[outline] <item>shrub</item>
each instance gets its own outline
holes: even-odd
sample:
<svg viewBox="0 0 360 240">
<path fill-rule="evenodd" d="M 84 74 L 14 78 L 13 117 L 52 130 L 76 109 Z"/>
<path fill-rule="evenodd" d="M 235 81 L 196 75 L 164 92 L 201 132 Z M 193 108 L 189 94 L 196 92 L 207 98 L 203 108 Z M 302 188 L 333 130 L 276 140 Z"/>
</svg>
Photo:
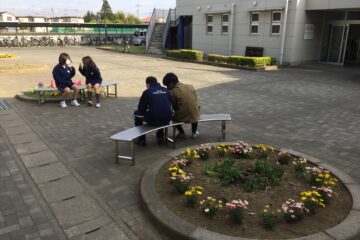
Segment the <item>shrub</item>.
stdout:
<svg viewBox="0 0 360 240">
<path fill-rule="evenodd" d="M 298 158 L 300 159 L 297 159 L 293 161 L 294 167 L 295 172 L 298 177 L 305 177 L 306 173 L 307 160 L 303 158 Z"/>
<path fill-rule="evenodd" d="M 261 222 L 264 227 L 268 229 L 273 229 L 277 223 L 278 221 L 278 214 L 274 211 L 271 210 L 269 205 L 265 205 L 265 207 L 260 215 Z"/>
<path fill-rule="evenodd" d="M 284 218 L 287 222 L 292 223 L 298 222 L 298 221 L 302 220 L 303 216 L 303 213 L 309 213 L 309 209 L 306 208 L 303 203 L 299 202 L 294 202 L 296 201 L 292 199 L 288 199 L 284 204 L 283 202 L 282 207 L 284 214 Z"/>
<path fill-rule="evenodd" d="M 233 154 L 234 157 L 239 159 L 244 158 L 248 158 L 251 153 L 253 152 L 253 148 L 248 144 L 242 141 L 238 141 L 235 146 L 231 147 L 230 150 Z"/>
<path fill-rule="evenodd" d="M 225 157 L 226 153 L 230 150 L 230 147 L 225 145 L 226 144 L 221 144 L 217 146 L 216 145 L 215 149 L 217 153 L 218 156 L 221 157 Z"/>
<path fill-rule="evenodd" d="M 198 200 L 198 196 L 200 196 L 204 193 L 201 191 L 205 190 L 201 187 L 199 186 L 194 186 L 189 189 L 189 190 L 184 193 L 186 201 L 187 206 L 192 207 L 193 207 L 197 204 Z"/>
<path fill-rule="evenodd" d="M 214 54 L 209 54 L 208 57 L 208 61 L 218 63 L 223 63 L 228 64 L 229 62 L 229 56 L 226 56 Z"/>
<path fill-rule="evenodd" d="M 242 66 L 257 67 L 263 67 L 269 65 L 273 62 L 271 57 L 255 57 L 237 56 L 232 56 L 230 57 L 229 58 L 229 62 L 232 64 L 234 64 Z"/>
<path fill-rule="evenodd" d="M 169 50 L 166 52 L 167 56 L 177 58 L 187 59 L 191 60 L 202 61 L 203 59 L 203 53 L 202 51 L 186 49 L 182 49 L 178 50 Z"/>
<path fill-rule="evenodd" d="M 224 185 L 225 186 L 233 183 L 240 180 L 244 180 L 244 177 L 242 172 L 240 169 L 233 167 L 235 161 L 232 159 L 228 158 L 224 160 L 223 164 L 218 167 L 218 172 L 219 178 L 223 186 Z"/>
<path fill-rule="evenodd" d="M 278 156 L 279 155 L 278 163 L 282 165 L 288 165 L 289 163 L 292 159 L 291 155 L 289 153 L 285 152 L 279 152 Z"/>
<path fill-rule="evenodd" d="M 233 222 L 233 223 L 238 224 L 242 223 L 242 221 L 244 217 L 244 210 L 247 209 L 248 204 L 249 204 L 246 200 L 242 201 L 241 199 L 237 200 L 233 200 L 232 202 L 228 203 L 226 203 L 226 208 L 230 210 L 230 216 Z"/>
<path fill-rule="evenodd" d="M 211 197 L 207 197 L 206 199 L 201 201 L 200 203 L 200 207 L 204 215 L 211 219 L 213 219 L 219 209 L 223 208 L 222 201 L 216 199 Z"/>
</svg>

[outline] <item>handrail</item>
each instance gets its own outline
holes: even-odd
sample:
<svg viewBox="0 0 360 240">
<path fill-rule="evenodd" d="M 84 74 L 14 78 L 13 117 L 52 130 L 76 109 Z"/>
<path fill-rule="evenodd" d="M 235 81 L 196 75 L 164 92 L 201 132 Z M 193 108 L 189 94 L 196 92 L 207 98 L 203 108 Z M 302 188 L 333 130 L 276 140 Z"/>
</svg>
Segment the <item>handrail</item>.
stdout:
<svg viewBox="0 0 360 240">
<path fill-rule="evenodd" d="M 169 10 L 165 26 L 164 26 L 163 43 L 163 49 L 167 48 L 166 47 L 167 40 L 169 33 L 170 28 L 172 24 L 173 18 L 175 18 L 175 9 L 169 9 Z"/>
<path fill-rule="evenodd" d="M 151 20 L 149 24 L 146 36 L 146 52 L 148 52 L 150 44 L 151 36 L 152 38 L 153 33 L 156 23 L 156 9 L 154 9 L 152 15 Z"/>
</svg>

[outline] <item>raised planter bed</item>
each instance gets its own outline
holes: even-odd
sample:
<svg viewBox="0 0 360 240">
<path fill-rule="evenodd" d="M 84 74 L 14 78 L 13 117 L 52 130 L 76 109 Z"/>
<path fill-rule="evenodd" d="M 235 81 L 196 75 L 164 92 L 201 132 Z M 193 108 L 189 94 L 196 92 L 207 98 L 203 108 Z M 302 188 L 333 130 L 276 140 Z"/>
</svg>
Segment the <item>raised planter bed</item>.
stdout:
<svg viewBox="0 0 360 240">
<path fill-rule="evenodd" d="M 286 151 L 286 155 L 290 156 L 288 165 L 282 165 L 278 163 L 280 150 L 270 151 L 258 146 L 253 148 L 252 154 L 234 160 L 233 167 L 239 169 L 247 174 L 245 181 L 238 179 L 228 184 L 224 184 L 217 169 L 211 167 L 217 162 L 219 166 L 223 166 L 225 159 L 234 158 L 228 151 L 224 157 L 217 156 L 216 150 L 209 150 L 209 160 L 193 159 L 192 164 L 183 167 L 183 171 L 194 175 L 189 186 L 199 186 L 203 188 L 195 205 L 189 207 L 184 194 L 179 194 L 174 185 L 174 180 L 170 181 L 169 168 L 170 159 L 183 159 L 188 149 L 183 149 L 172 153 L 168 156 L 155 162 L 145 173 L 141 182 L 141 196 L 143 204 L 162 231 L 166 232 L 174 239 L 266 239 L 355 239 L 360 232 L 360 185 L 349 176 L 323 161 L 294 151 Z M 311 187 L 316 184 L 311 181 L 311 172 L 316 166 L 323 167 L 324 171 L 329 170 L 325 183 L 325 178 L 315 187 L 319 188 L 323 185 L 330 186 L 333 191 L 332 197 L 325 207 L 317 206 L 315 214 L 302 213 L 303 219 L 295 223 L 288 223 L 285 219 L 283 205 L 290 198 L 300 203 L 305 191 L 319 191 Z M 282 169 L 281 181 L 274 184 L 268 182 L 264 188 L 261 184 L 250 191 L 244 191 L 246 183 L 251 177 L 257 176 L 262 177 L 262 173 L 254 169 L 256 162 L 265 163 L 272 169 Z M 226 203 L 237 199 L 247 200 L 248 204 L 247 209 L 243 209 L 244 217 L 241 224 L 236 224 L 231 221 L 230 209 L 224 209 Z M 213 219 L 207 217 L 200 202 L 210 196 L 222 201 L 223 208 L 219 209 Z M 277 215 L 277 223 L 271 231 L 264 227 L 260 216 L 264 213 L 264 209 Z M 303 175 L 295 174 L 293 162 L 299 161 L 305 157 L 307 170 Z M 226 143 L 227 146 L 236 146 L 236 143 Z M 200 146 L 190 147 L 191 152 Z M 208 146 L 219 146 L 218 142 Z M 202 151 L 197 151 L 198 155 Z"/>
</svg>

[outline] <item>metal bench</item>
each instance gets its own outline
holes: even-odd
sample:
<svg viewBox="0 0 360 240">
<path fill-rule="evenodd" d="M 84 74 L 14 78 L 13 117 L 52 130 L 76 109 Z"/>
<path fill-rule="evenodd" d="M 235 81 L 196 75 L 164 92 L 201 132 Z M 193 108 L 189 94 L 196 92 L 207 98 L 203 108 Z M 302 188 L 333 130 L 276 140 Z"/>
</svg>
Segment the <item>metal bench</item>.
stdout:
<svg viewBox="0 0 360 240">
<path fill-rule="evenodd" d="M 168 125 L 157 127 L 145 125 L 141 126 L 134 127 L 120 132 L 110 137 L 111 139 L 115 141 L 115 162 L 119 164 L 119 159 L 124 159 L 132 161 L 132 165 L 135 165 L 135 157 L 134 144 L 133 140 L 139 137 L 147 134 L 161 129 L 165 129 L 165 143 L 171 142 L 174 148 L 176 147 L 175 138 L 176 130 L 176 126 L 186 124 L 183 122 L 175 122 L 171 121 Z M 226 133 L 226 122 L 231 120 L 230 114 L 209 114 L 205 115 L 201 115 L 199 121 L 202 122 L 221 121 L 221 129 L 222 137 L 225 141 Z M 130 156 L 119 155 L 119 148 L 118 141 L 126 142 L 130 142 Z M 172 127 L 172 138 L 169 138 L 168 129 Z"/>
<path fill-rule="evenodd" d="M 108 82 L 103 82 L 101 85 L 101 87 L 106 87 L 106 96 L 115 96 L 117 99 L 117 85 L 118 83 L 114 81 L 110 81 Z M 47 99 L 46 96 L 46 92 L 58 92 L 58 89 L 56 88 L 45 88 L 39 87 L 34 89 L 34 91 L 38 93 L 39 100 L 38 101 L 40 106 L 41 103 L 45 103 Z M 85 96 L 84 92 L 87 88 L 86 85 L 83 85 L 79 87 L 80 94 L 81 92 L 82 100 L 86 97 Z M 114 93 L 110 92 L 110 89 L 109 89 L 112 85 L 114 88 Z"/>
</svg>

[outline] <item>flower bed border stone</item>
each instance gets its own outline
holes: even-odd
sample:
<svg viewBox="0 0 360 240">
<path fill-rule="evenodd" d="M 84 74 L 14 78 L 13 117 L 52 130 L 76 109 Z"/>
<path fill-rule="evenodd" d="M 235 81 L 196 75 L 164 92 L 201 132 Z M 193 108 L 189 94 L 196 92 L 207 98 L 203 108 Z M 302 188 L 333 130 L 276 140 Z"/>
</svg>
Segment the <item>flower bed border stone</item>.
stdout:
<svg viewBox="0 0 360 240">
<path fill-rule="evenodd" d="M 184 220 L 177 216 L 166 207 L 162 202 L 156 191 L 156 180 L 158 173 L 164 164 L 168 162 L 172 158 L 178 156 L 188 148 L 188 147 L 171 152 L 163 158 L 156 161 L 146 170 L 141 180 L 140 187 L 140 198 L 143 206 L 159 228 L 173 239 L 200 240 L 251 240 L 248 238 L 243 238 L 226 235 L 211 231 L 195 225 Z M 352 196 L 353 202 L 352 208 L 348 216 L 339 224 L 333 227 L 312 235 L 295 238 L 290 240 L 345 240 L 356 239 L 360 234 L 360 184 L 348 175 L 326 162 L 308 155 L 295 151 L 282 148 L 281 150 L 285 150 L 294 156 L 306 158 L 310 162 L 314 163 L 327 169 L 333 173 L 344 185 Z M 235 145 L 237 142 L 220 142 L 208 144 L 211 146 L 216 146 L 222 144 L 231 145 Z M 189 147 L 192 149 L 199 147 L 199 145 Z"/>
</svg>

